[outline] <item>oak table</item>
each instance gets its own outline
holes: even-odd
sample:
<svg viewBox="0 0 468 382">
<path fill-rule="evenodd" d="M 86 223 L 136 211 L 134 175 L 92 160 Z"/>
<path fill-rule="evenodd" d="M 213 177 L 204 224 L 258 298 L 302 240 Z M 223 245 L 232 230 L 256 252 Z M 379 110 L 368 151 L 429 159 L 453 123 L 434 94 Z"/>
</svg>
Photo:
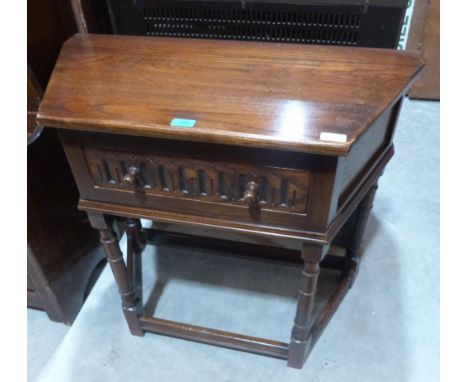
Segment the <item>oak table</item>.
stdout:
<svg viewBox="0 0 468 382">
<path fill-rule="evenodd" d="M 76 35 L 64 44 L 38 113 L 39 125 L 57 128 L 80 192 L 79 208 L 87 212 L 92 226 L 98 230 L 121 295 L 124 314 L 132 335 L 153 332 L 286 359 L 290 367 L 301 368 L 314 344 L 350 287 L 358 270 L 363 234 L 377 187 L 377 181 L 393 153 L 392 138 L 402 101 L 423 66 L 420 54 L 408 51 L 269 43 L 93 35 Z M 141 253 L 146 243 L 150 243 L 162 233 L 140 227 L 142 218 L 158 222 L 169 231 L 222 240 L 233 248 L 248 244 L 300 252 L 303 262 L 296 313 L 289 344 L 144 316 L 141 300 Z M 314 323 L 312 315 L 320 264 L 342 271 L 342 281 Z M 126 263 L 111 226 L 114 217 L 127 218 L 128 251 Z M 347 251 L 344 257 L 327 255 L 330 244 L 339 242 Z"/>
</svg>

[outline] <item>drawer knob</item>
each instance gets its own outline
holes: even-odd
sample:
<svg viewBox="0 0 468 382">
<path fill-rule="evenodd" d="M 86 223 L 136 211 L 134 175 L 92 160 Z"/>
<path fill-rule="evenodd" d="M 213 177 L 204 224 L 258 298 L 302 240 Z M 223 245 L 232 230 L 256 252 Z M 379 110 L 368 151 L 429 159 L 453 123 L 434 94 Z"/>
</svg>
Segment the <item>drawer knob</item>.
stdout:
<svg viewBox="0 0 468 382">
<path fill-rule="evenodd" d="M 258 199 L 257 201 L 258 190 L 259 188 L 257 183 L 253 181 L 249 181 L 251 182 L 248 182 L 247 187 L 245 191 L 243 196 L 242 201 L 246 202 L 249 206 L 249 207 L 253 207 L 257 205 Z"/>
<path fill-rule="evenodd" d="M 139 176 L 139 172 L 140 172 L 138 168 L 134 166 L 130 166 L 127 173 L 123 179 L 123 183 L 128 186 L 137 186 Z"/>
</svg>

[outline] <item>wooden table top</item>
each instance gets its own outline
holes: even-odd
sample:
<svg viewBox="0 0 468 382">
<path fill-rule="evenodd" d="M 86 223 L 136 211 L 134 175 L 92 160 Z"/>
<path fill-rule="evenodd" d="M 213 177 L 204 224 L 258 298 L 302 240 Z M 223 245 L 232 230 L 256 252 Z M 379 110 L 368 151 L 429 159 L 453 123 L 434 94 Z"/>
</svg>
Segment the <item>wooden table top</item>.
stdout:
<svg viewBox="0 0 468 382">
<path fill-rule="evenodd" d="M 415 52 L 377 49 L 250 42 L 81 34 L 74 36 L 64 44 L 38 113 L 38 121 L 41 125 L 79 130 L 146 136 L 337 155 L 346 155 L 352 145 L 372 122 L 410 85 L 423 65 L 421 55 Z M 192 124 L 196 121 L 194 127 L 179 127 Z"/>
</svg>

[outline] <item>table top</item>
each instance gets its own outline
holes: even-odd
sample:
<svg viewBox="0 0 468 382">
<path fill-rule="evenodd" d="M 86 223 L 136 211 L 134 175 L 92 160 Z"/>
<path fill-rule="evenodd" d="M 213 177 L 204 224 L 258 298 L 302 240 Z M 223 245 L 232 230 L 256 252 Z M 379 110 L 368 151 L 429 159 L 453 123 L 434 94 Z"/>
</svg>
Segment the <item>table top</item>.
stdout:
<svg viewBox="0 0 468 382">
<path fill-rule="evenodd" d="M 145 136 L 335 155 L 346 155 L 353 144 L 373 121 L 409 87 L 423 66 L 422 58 L 418 52 L 363 48 L 233 41 L 77 34 L 64 44 L 38 113 L 38 121 L 41 125 L 78 130 Z"/>
</svg>

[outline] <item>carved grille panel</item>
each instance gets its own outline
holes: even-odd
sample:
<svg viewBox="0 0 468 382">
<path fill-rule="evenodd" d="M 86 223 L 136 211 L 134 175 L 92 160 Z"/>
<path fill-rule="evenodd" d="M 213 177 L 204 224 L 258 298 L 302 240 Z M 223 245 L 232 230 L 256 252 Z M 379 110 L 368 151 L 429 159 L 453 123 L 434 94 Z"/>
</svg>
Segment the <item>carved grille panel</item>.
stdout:
<svg viewBox="0 0 468 382">
<path fill-rule="evenodd" d="M 286 9 L 270 4 L 252 4 L 247 8 L 236 8 L 237 2 L 222 6 L 213 3 L 209 4 L 193 2 L 189 4 L 170 1 L 172 2 L 156 2 L 153 7 L 142 7 L 147 35 L 183 37 L 193 37 L 269 41 L 302 43 L 356 45 L 361 21 L 361 14 L 354 11 L 330 11 L 330 7 L 317 7 L 321 10 L 304 7 L 286 7 Z"/>
<path fill-rule="evenodd" d="M 291 43 L 312 44 L 326 44 L 397 49 L 407 6 L 408 0 L 269 0 L 110 0 L 106 0 L 112 20 L 113 30 L 115 34 L 220 39 Z"/>
<path fill-rule="evenodd" d="M 85 148 L 85 155 L 96 186 L 108 188 L 131 190 L 152 195 L 162 195 L 187 198 L 191 198 L 202 201 L 237 204 L 241 205 L 245 204 L 242 199 L 249 181 L 255 181 L 259 184 L 258 199 L 263 209 L 286 210 L 302 213 L 306 211 L 309 176 L 308 171 L 264 166 L 252 166 L 248 165 L 206 161 L 164 156 L 144 155 L 89 148 Z M 138 168 L 139 172 L 137 186 L 128 186 L 122 181 L 131 166 Z"/>
</svg>

